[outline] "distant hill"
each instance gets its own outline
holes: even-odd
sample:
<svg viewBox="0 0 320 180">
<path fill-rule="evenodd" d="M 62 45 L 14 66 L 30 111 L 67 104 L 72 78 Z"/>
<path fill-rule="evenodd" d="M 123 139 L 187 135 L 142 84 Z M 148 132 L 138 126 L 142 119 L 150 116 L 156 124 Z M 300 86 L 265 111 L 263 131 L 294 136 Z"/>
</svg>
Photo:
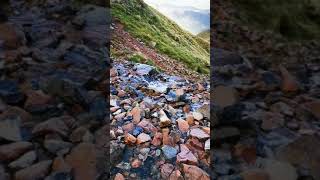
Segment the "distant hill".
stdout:
<svg viewBox="0 0 320 180">
<path fill-rule="evenodd" d="M 207 31 L 204 31 L 198 34 L 197 37 L 201 38 L 210 43 L 210 30 L 205 30 Z"/>
<path fill-rule="evenodd" d="M 135 37 L 140 39 L 147 44 L 153 44 L 155 49 L 161 53 L 167 55 L 172 58 L 185 64 L 191 69 L 201 73 L 209 73 L 210 50 L 209 43 L 202 39 L 184 30 L 174 22 L 163 15 L 153 8 L 149 6 L 141 0 L 119 0 L 117 1 L 112 1 L 111 9 L 112 17 L 120 21 L 128 32 Z"/>
</svg>

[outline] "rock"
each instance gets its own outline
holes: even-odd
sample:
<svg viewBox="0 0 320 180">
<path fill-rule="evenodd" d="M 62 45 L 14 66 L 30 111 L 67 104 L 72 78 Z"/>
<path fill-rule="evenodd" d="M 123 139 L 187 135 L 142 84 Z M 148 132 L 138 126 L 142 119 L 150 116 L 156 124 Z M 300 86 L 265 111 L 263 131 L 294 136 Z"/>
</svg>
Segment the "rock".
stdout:
<svg viewBox="0 0 320 180">
<path fill-rule="evenodd" d="M 186 120 L 187 121 L 189 125 L 193 125 L 194 123 L 194 119 L 193 115 L 187 115 Z"/>
<path fill-rule="evenodd" d="M 284 66 L 280 65 L 279 68 L 282 78 L 282 85 L 281 87 L 282 91 L 287 92 L 295 92 L 299 90 L 299 84 L 295 78 L 295 77 L 290 74 L 289 72 Z"/>
<path fill-rule="evenodd" d="M 33 134 L 38 135 L 42 135 L 50 133 L 57 133 L 62 136 L 65 137 L 67 137 L 69 130 L 69 129 L 65 123 L 62 119 L 64 117 L 54 117 L 56 118 L 52 118 L 44 122 L 38 124 L 33 128 L 32 133 Z"/>
<path fill-rule="evenodd" d="M 320 100 L 316 100 L 309 102 L 304 105 L 308 108 L 308 109 L 313 115 L 315 117 L 319 120 L 320 120 Z"/>
<path fill-rule="evenodd" d="M 196 180 L 194 179 L 201 180 L 210 180 L 210 176 L 204 171 L 198 167 L 193 165 L 191 165 L 183 164 L 183 171 L 185 175 L 185 179 L 188 180 Z"/>
<path fill-rule="evenodd" d="M 27 94 L 27 99 L 25 103 L 25 109 L 29 111 L 30 112 L 40 112 L 45 111 L 48 107 L 50 103 L 51 99 L 52 100 L 51 96 L 45 94 L 41 91 L 39 90 L 37 91 L 28 91 Z"/>
<path fill-rule="evenodd" d="M 241 173 L 241 178 L 242 176 L 243 180 L 270 180 L 269 174 L 263 170 L 259 169 L 254 169 L 252 170 L 248 170 Z"/>
<path fill-rule="evenodd" d="M 296 171 L 296 170 L 293 166 L 288 163 L 272 160 L 266 160 L 265 164 L 263 169 L 269 174 L 270 179 L 275 180 L 290 180 L 297 179 L 298 177 Z"/>
<path fill-rule="evenodd" d="M 276 153 L 276 157 L 278 160 L 287 162 L 294 165 L 303 165 L 310 170 L 311 175 L 316 179 L 320 179 L 320 174 L 319 170 L 320 166 L 320 160 L 319 162 L 320 155 L 319 151 L 314 150 L 320 146 L 320 141 L 318 137 L 314 135 L 303 135 L 291 143 L 285 146 L 278 149 Z"/>
<path fill-rule="evenodd" d="M 24 95 L 21 93 L 17 83 L 13 81 L 5 80 L 0 80 L 0 98 L 1 98 L 8 104 L 12 104 L 14 105 L 19 103 L 24 100 Z"/>
<path fill-rule="evenodd" d="M 151 144 L 155 146 L 160 146 L 162 142 L 162 137 L 163 139 L 162 134 L 163 133 L 157 132 L 154 136 L 153 140 L 152 140 Z"/>
<path fill-rule="evenodd" d="M 133 121 L 136 125 L 137 124 L 140 122 L 141 116 L 141 111 L 139 107 L 134 107 L 131 111 L 131 113 L 133 117 Z"/>
<path fill-rule="evenodd" d="M 0 161 L 10 161 L 15 159 L 19 157 L 19 156 L 32 149 L 33 146 L 32 143 L 28 142 L 15 142 L 17 143 L 13 143 L 5 145 L 1 145 L 0 148 Z"/>
<path fill-rule="evenodd" d="M 31 114 L 25 111 L 25 110 L 18 107 L 13 106 L 9 106 L 1 115 L 0 113 L 0 120 L 2 120 L 14 118 L 19 117 L 23 123 L 25 122 L 29 122 L 32 118 Z"/>
<path fill-rule="evenodd" d="M 160 127 L 163 128 L 171 125 L 171 120 L 167 117 L 166 113 L 162 110 L 159 111 L 160 119 Z"/>
<path fill-rule="evenodd" d="M 211 148 L 210 143 L 210 139 L 208 139 L 207 141 L 206 139 L 205 146 L 205 150 L 210 150 L 210 146 Z"/>
<path fill-rule="evenodd" d="M 8 165 L 11 169 L 22 169 L 32 165 L 32 163 L 36 160 L 37 156 L 35 151 L 31 151 L 29 152 L 28 152 L 23 155 L 16 160 L 12 162 Z"/>
<path fill-rule="evenodd" d="M 149 132 L 156 132 L 157 130 L 158 129 L 154 127 L 153 124 L 146 119 L 144 119 L 136 126 L 142 127 L 144 131 Z"/>
<path fill-rule="evenodd" d="M 275 129 L 284 125 L 284 117 L 280 114 L 279 113 L 265 112 L 264 114 L 263 112 L 261 128 L 266 131 L 269 131 Z"/>
<path fill-rule="evenodd" d="M 3 41 L 5 47 L 11 49 L 16 49 L 23 44 L 23 37 L 21 37 L 21 32 L 17 31 L 17 29 L 13 26 L 7 23 L 2 23 L 4 24 L 0 24 L 0 40 Z"/>
<path fill-rule="evenodd" d="M 21 133 L 20 130 L 21 122 L 20 118 L 16 116 L 9 119 L 1 120 L 0 121 L 0 138 L 2 138 L 11 141 L 21 141 L 22 139 Z"/>
<path fill-rule="evenodd" d="M 134 168 L 139 168 L 141 166 L 142 162 L 140 160 L 136 159 L 135 158 L 131 164 L 131 167 Z"/>
<path fill-rule="evenodd" d="M 211 51 L 213 54 L 212 58 L 214 58 L 214 60 L 210 62 L 213 62 L 213 64 L 210 64 L 214 67 L 219 66 L 230 65 L 234 65 L 243 63 L 243 58 L 239 55 L 235 53 L 222 49 L 216 48 L 212 48 Z"/>
<path fill-rule="evenodd" d="M 92 180 L 96 179 L 97 176 L 98 178 L 99 173 L 97 169 L 98 162 L 97 161 L 97 151 L 94 145 L 89 143 L 81 143 L 72 149 L 71 153 L 66 157 L 66 162 L 73 168 L 74 174 L 74 179 L 77 180 Z"/>
<path fill-rule="evenodd" d="M 165 145 L 161 148 L 164 154 L 166 159 L 170 159 L 175 158 L 177 154 L 177 150 L 173 147 L 166 145 Z"/>
<path fill-rule="evenodd" d="M 54 154 L 56 154 L 60 151 L 65 149 L 69 149 L 73 146 L 72 143 L 67 142 L 60 140 L 48 139 L 44 141 L 44 147 L 50 152 Z"/>
<path fill-rule="evenodd" d="M 125 143 L 129 145 L 132 145 L 136 143 L 137 141 L 137 139 L 132 135 L 128 133 L 125 135 Z"/>
<path fill-rule="evenodd" d="M 205 104 L 201 106 L 197 111 L 197 112 L 202 114 L 203 116 L 204 117 L 208 119 L 210 119 L 210 105 L 209 104 Z"/>
<path fill-rule="evenodd" d="M 60 180 L 58 179 L 71 180 L 72 178 L 72 177 L 71 173 L 63 172 L 56 172 L 52 173 L 48 176 L 47 176 L 45 180 Z"/>
<path fill-rule="evenodd" d="M 133 133 L 131 133 L 135 136 L 139 136 L 138 135 L 143 132 L 143 128 L 142 128 L 139 126 L 137 126 L 133 131 Z"/>
<path fill-rule="evenodd" d="M 114 179 L 115 180 L 125 180 L 125 178 L 121 173 L 117 173 Z"/>
<path fill-rule="evenodd" d="M 165 179 L 169 178 L 174 169 L 174 166 L 171 164 L 168 163 L 164 164 L 160 167 L 161 176 L 164 180 Z"/>
<path fill-rule="evenodd" d="M 70 141 L 74 143 L 77 143 L 83 141 L 83 139 L 85 135 L 86 134 L 90 131 L 87 128 L 83 127 L 78 127 L 80 128 L 76 128 L 71 134 L 70 137 Z"/>
<path fill-rule="evenodd" d="M 187 132 L 189 130 L 189 126 L 188 122 L 182 119 L 178 119 L 177 121 L 179 129 L 181 132 Z"/>
<path fill-rule="evenodd" d="M 177 163 L 182 163 L 187 164 L 196 165 L 198 164 L 198 160 L 197 159 L 194 155 L 188 148 L 186 145 L 182 144 L 180 146 L 180 151 L 181 151 L 177 156 Z"/>
<path fill-rule="evenodd" d="M 223 108 L 233 105 L 237 103 L 239 99 L 239 95 L 236 89 L 232 88 L 233 87 L 222 86 L 218 86 L 214 88 L 212 92 L 212 102 Z"/>
<path fill-rule="evenodd" d="M 193 114 L 194 119 L 199 121 L 203 119 L 203 115 L 201 113 L 197 112 L 192 112 L 192 116 Z"/>
<path fill-rule="evenodd" d="M 46 160 L 48 161 L 44 161 L 38 162 L 38 163 L 21 170 L 17 171 L 15 174 L 15 180 L 28 180 L 43 179 L 49 174 L 51 163 L 52 165 L 52 161 L 50 160 Z"/>
<path fill-rule="evenodd" d="M 197 138 L 201 140 L 204 139 L 210 138 L 211 137 L 202 130 L 198 128 L 194 128 L 190 130 L 190 135 Z"/>
<path fill-rule="evenodd" d="M 220 127 L 222 128 L 218 128 L 213 131 L 213 136 L 212 136 L 214 141 L 216 142 L 220 142 L 222 143 L 230 141 L 235 142 L 240 138 L 240 132 L 238 128 L 234 127 Z"/>
<path fill-rule="evenodd" d="M 134 124 L 130 122 L 131 123 L 128 123 L 122 126 L 123 131 L 125 132 L 129 132 L 133 131 L 134 127 Z"/>
<path fill-rule="evenodd" d="M 134 70 L 135 69 L 137 74 L 141 76 L 147 75 L 151 75 L 154 70 L 155 69 L 151 66 L 144 64 L 137 64 L 134 66 Z"/>
<path fill-rule="evenodd" d="M 167 92 L 168 88 L 168 85 L 165 84 L 161 82 L 153 81 L 149 83 L 148 86 L 149 89 L 153 90 L 158 93 L 162 93 L 162 94 Z"/>
<path fill-rule="evenodd" d="M 52 172 L 63 172 L 70 173 L 72 168 L 71 167 L 70 165 L 66 163 L 63 157 L 59 156 L 57 156 L 54 160 L 52 166 Z"/>
<path fill-rule="evenodd" d="M 176 170 L 172 172 L 169 178 L 169 180 L 183 180 L 183 178 L 182 173 L 178 170 Z"/>
<path fill-rule="evenodd" d="M 138 135 L 137 140 L 137 144 L 139 144 L 147 142 L 151 140 L 151 138 L 148 134 L 142 133 Z"/>
</svg>

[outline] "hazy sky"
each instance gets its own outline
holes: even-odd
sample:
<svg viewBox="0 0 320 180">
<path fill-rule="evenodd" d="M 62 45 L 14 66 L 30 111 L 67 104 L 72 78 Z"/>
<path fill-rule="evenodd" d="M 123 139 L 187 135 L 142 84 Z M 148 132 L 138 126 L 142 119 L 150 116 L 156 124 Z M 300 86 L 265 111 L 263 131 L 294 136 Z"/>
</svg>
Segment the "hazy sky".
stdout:
<svg viewBox="0 0 320 180">
<path fill-rule="evenodd" d="M 147 4 L 151 6 L 174 21 L 180 26 L 184 29 L 192 33 L 193 34 L 197 34 L 205 30 L 209 29 L 210 25 L 210 0 L 144 0 Z"/>
</svg>

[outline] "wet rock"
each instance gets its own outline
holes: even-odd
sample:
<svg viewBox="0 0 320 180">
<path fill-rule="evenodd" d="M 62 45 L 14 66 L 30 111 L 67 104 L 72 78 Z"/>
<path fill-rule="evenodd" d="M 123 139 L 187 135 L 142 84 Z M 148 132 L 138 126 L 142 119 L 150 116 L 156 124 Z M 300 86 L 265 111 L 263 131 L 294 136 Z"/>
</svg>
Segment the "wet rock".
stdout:
<svg viewBox="0 0 320 180">
<path fill-rule="evenodd" d="M 137 140 L 137 144 L 139 144 L 147 142 L 151 140 L 151 138 L 148 134 L 142 133 L 138 135 Z"/>
<path fill-rule="evenodd" d="M 24 153 L 32 149 L 33 146 L 32 143 L 28 142 L 15 142 L 17 143 L 13 143 L 5 145 L 1 145 L 0 148 L 0 161 L 9 161 L 13 160 L 17 158 Z"/>
<path fill-rule="evenodd" d="M 8 165 L 11 169 L 22 169 L 27 167 L 31 165 L 32 165 L 32 163 L 36 160 L 37 156 L 35 151 L 31 151 L 29 152 L 28 152 L 23 155 L 16 160 L 12 162 Z"/>
<path fill-rule="evenodd" d="M 198 179 L 201 180 L 209 180 L 210 178 L 210 176 L 204 171 L 203 170 L 196 166 L 192 165 L 183 164 L 183 171 L 185 175 L 185 179 L 188 180 Z"/>
<path fill-rule="evenodd" d="M 166 84 L 159 82 L 155 82 L 153 81 L 149 83 L 148 86 L 149 89 L 153 90 L 158 93 L 166 93 L 168 89 L 168 86 Z"/>
<path fill-rule="evenodd" d="M 49 173 L 52 162 L 51 160 L 47 160 L 49 161 L 44 161 L 38 162 L 38 163 L 24 169 L 20 170 L 15 173 L 15 180 L 29 180 L 40 179 L 44 179 Z"/>
<path fill-rule="evenodd" d="M 210 136 L 202 130 L 199 128 L 194 128 L 190 130 L 190 135 L 197 138 L 201 140 L 204 139 L 210 138 Z"/>
<path fill-rule="evenodd" d="M 99 173 L 97 169 L 97 163 L 98 165 L 97 158 L 97 151 L 94 145 L 89 143 L 82 143 L 72 149 L 71 153 L 66 157 L 66 162 L 73 168 L 74 174 L 74 178 L 77 180 L 92 180 L 98 177 Z"/>
<path fill-rule="evenodd" d="M 173 147 L 166 145 L 165 145 L 161 148 L 162 150 L 162 151 L 164 154 L 166 159 L 170 159 L 175 158 L 177 154 L 177 150 Z"/>
<path fill-rule="evenodd" d="M 36 135 L 42 135 L 50 133 L 57 133 L 62 136 L 65 137 L 67 137 L 69 130 L 69 129 L 65 123 L 62 119 L 62 117 L 58 117 L 56 118 L 52 118 L 44 122 L 38 124 L 33 128 L 32 133 Z"/>
<path fill-rule="evenodd" d="M 223 108 L 229 106 L 236 104 L 238 102 L 239 96 L 237 90 L 231 87 L 222 86 L 218 86 L 214 88 L 212 94 L 212 102 Z"/>
<path fill-rule="evenodd" d="M 5 80 L 0 80 L 0 97 L 8 104 L 17 104 L 24 100 L 24 95 L 21 93 L 17 83 L 13 81 Z"/>
<path fill-rule="evenodd" d="M 0 138 L 2 138 L 11 141 L 21 141 L 22 139 L 21 133 L 20 131 L 21 121 L 19 117 L 16 117 L 11 119 L 0 120 Z"/>
</svg>

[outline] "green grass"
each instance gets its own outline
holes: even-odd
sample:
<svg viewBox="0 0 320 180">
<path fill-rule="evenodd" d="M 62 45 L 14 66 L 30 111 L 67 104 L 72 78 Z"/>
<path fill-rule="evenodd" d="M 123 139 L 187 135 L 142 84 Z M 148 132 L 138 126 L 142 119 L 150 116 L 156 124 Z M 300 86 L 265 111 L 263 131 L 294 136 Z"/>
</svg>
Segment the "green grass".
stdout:
<svg viewBox="0 0 320 180">
<path fill-rule="evenodd" d="M 205 30 L 207 31 L 199 32 L 201 33 L 197 34 L 197 37 L 201 38 L 206 41 L 210 43 L 210 30 Z"/>
<path fill-rule="evenodd" d="M 126 30 L 135 37 L 139 38 L 147 44 L 154 42 L 156 43 L 155 49 L 161 53 L 166 55 L 185 64 L 190 68 L 200 73 L 209 73 L 210 51 L 209 43 L 198 37 L 196 37 L 189 33 L 181 29 L 178 25 L 167 18 L 154 9 L 148 6 L 140 0 L 129 0 L 125 3 L 115 3 L 111 5 L 112 17 L 121 21 L 125 26 Z"/>
<path fill-rule="evenodd" d="M 267 29 L 280 34 L 290 40 L 305 40 L 312 39 L 320 37 L 320 0 L 232 0 L 236 7 L 238 13 L 240 11 L 238 19 L 242 22 L 249 25 L 263 30 Z"/>
</svg>

